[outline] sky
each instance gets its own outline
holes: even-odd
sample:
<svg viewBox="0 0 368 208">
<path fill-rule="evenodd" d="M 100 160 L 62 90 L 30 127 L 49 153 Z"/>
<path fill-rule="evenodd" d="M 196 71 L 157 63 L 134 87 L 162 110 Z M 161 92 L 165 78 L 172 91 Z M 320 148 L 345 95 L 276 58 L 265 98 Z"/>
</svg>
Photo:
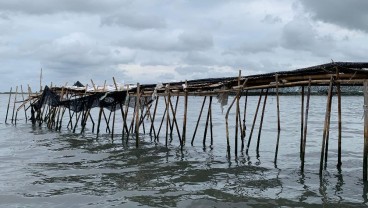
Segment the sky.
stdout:
<svg viewBox="0 0 368 208">
<path fill-rule="evenodd" d="M 91 86 L 91 78 L 96 85 L 103 85 L 105 79 L 109 85 L 113 83 L 112 76 L 120 83 L 155 83 L 187 80 L 203 78 L 238 76 L 239 69 L 245 75 L 296 69 L 321 64 L 340 61 L 367 62 L 368 42 L 368 1 L 362 0 L 205 0 L 34 0 L 0 0 L 0 91 L 8 91 L 12 87 L 29 84 L 34 91 L 39 90 L 40 72 L 42 67 L 42 85 L 71 85 L 78 80 Z"/>
</svg>

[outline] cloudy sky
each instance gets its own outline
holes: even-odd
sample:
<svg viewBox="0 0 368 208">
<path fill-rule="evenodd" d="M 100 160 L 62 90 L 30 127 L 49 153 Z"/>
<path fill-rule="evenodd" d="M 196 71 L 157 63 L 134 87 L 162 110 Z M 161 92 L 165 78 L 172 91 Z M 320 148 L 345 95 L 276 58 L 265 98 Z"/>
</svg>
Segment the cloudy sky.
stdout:
<svg viewBox="0 0 368 208">
<path fill-rule="evenodd" d="M 151 83 L 213 77 L 237 76 L 239 68 L 244 75 L 282 70 L 288 70 L 335 61 L 368 61 L 368 1 L 363 0 L 199 0 L 33 0 L 0 0 L 0 91 L 8 91 L 11 86 L 30 84 L 33 89 L 38 90 L 40 69 L 43 68 L 43 83 L 63 85 L 67 82 L 71 84 L 77 80 L 90 84 L 90 79 L 101 86 L 106 79 L 109 84 L 114 76 L 118 82 L 133 83 Z"/>
</svg>

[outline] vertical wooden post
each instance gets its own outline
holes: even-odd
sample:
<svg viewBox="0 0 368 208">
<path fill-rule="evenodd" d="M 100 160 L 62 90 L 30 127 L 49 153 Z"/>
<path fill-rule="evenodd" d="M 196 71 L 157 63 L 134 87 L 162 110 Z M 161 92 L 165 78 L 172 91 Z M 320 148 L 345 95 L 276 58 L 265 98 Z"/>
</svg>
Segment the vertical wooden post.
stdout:
<svg viewBox="0 0 368 208">
<path fill-rule="evenodd" d="M 311 92 L 311 77 L 309 80 L 307 95 L 306 107 L 305 112 L 304 123 L 303 140 L 302 158 L 301 161 L 301 172 L 304 172 L 305 153 L 306 146 L 307 130 L 308 115 L 309 111 L 310 94 Z"/>
<path fill-rule="evenodd" d="M 22 101 L 24 102 L 25 101 L 24 97 L 24 93 L 22 85 L 21 84 L 21 89 Z M 24 104 L 23 108 L 24 108 L 25 117 L 26 123 L 28 121 L 26 109 Z"/>
<path fill-rule="evenodd" d="M 368 181 L 368 176 L 367 172 L 368 166 L 368 80 L 365 80 L 364 83 L 364 142 L 363 161 L 363 181 Z"/>
<path fill-rule="evenodd" d="M 139 143 L 139 117 L 140 101 L 140 85 L 141 84 L 137 83 L 136 101 L 136 110 L 135 114 L 136 120 L 135 132 L 136 136 L 136 146 L 138 149 Z"/>
<path fill-rule="evenodd" d="M 235 125 L 235 147 L 234 149 L 235 153 L 235 157 L 237 157 L 238 151 L 238 129 L 239 125 L 238 116 L 240 110 L 239 107 L 239 102 L 240 96 L 236 96 L 236 108 Z M 239 70 L 238 81 L 238 87 L 240 87 L 241 83 L 240 84 L 241 70 Z M 239 89 L 238 92 L 239 95 L 240 93 L 241 89 Z"/>
<path fill-rule="evenodd" d="M 98 119 L 97 128 L 97 137 L 98 137 L 100 130 L 100 126 L 102 114 L 103 108 L 101 105 L 100 107 Z"/>
<path fill-rule="evenodd" d="M 241 151 L 245 150 L 244 149 L 244 139 L 246 135 L 246 114 L 247 106 L 248 94 L 248 90 L 246 90 L 245 99 L 244 107 L 243 118 L 243 128 L 241 146 Z"/>
<path fill-rule="evenodd" d="M 167 148 L 168 144 L 168 134 L 170 133 L 168 133 L 170 125 L 169 124 L 170 119 L 169 112 L 169 107 L 170 91 L 169 87 L 167 84 L 166 89 L 167 100 L 167 102 L 165 98 L 166 104 L 166 130 L 165 145 Z"/>
<path fill-rule="evenodd" d="M 12 92 L 12 86 L 10 89 L 9 98 L 8 102 L 6 115 L 5 122 L 6 124 L 7 122 L 7 120 L 9 111 L 10 103 Z"/>
<path fill-rule="evenodd" d="M 338 82 L 336 84 L 337 89 L 338 103 L 338 159 L 337 168 L 340 169 L 342 164 L 341 157 L 341 144 L 342 136 L 341 132 L 342 130 L 341 113 L 341 93 L 340 84 L 339 69 L 337 66 L 336 71 L 336 78 Z"/>
<path fill-rule="evenodd" d="M 259 108 L 262 97 L 263 92 L 263 88 L 260 93 L 260 94 L 256 110 L 254 117 L 252 126 L 249 137 L 247 147 L 246 154 L 248 154 L 248 152 L 251 141 L 252 136 L 256 121 Z"/>
<path fill-rule="evenodd" d="M 157 108 L 159 99 L 159 95 L 158 97 L 157 95 L 154 109 L 153 115 L 151 119 L 153 120 L 151 120 L 150 135 L 152 134 L 152 130 L 154 129 L 154 123 L 156 115 Z M 156 140 L 156 136 L 155 134 L 155 138 Z"/>
<path fill-rule="evenodd" d="M 263 106 L 262 111 L 260 123 L 258 135 L 257 141 L 257 145 L 256 149 L 257 157 L 259 157 L 259 147 L 261 134 L 263 123 L 264 115 L 267 101 L 268 91 L 269 90 L 267 87 L 265 94 Z"/>
<path fill-rule="evenodd" d="M 125 115 L 123 119 L 123 126 L 126 126 L 126 127 L 125 131 L 126 129 L 127 136 L 126 143 L 128 143 L 129 133 L 129 129 L 127 128 L 127 119 L 129 111 L 130 96 L 129 95 L 129 85 L 127 85 L 126 94 L 127 97 L 124 99 L 126 100 L 125 103 Z M 123 131 L 122 137 L 124 137 L 124 128 Z"/>
<path fill-rule="evenodd" d="M 275 157 L 274 162 L 276 165 L 277 161 L 279 145 L 280 135 L 281 128 L 280 119 L 280 115 L 279 98 L 279 82 L 278 75 L 277 73 L 275 78 L 276 80 L 276 91 L 277 107 L 277 120 L 278 118 L 277 122 L 278 128 L 277 140 L 275 153 Z"/>
<path fill-rule="evenodd" d="M 302 86 L 301 91 L 301 119 L 300 134 L 301 134 L 300 137 L 300 160 L 302 157 L 303 141 L 303 136 L 304 122 L 303 124 L 304 120 L 304 86 Z"/>
<path fill-rule="evenodd" d="M 209 107 L 210 111 L 210 128 L 211 142 L 211 148 L 213 145 L 213 130 L 212 115 L 212 103 L 211 105 L 212 101 L 212 96 L 210 96 L 210 103 Z"/>
<path fill-rule="evenodd" d="M 186 131 L 187 115 L 188 99 L 188 93 L 187 89 L 188 85 L 187 80 L 185 82 L 184 95 L 185 93 L 184 104 L 184 113 L 183 124 L 182 137 L 183 145 L 185 145 L 186 141 Z"/>
<path fill-rule="evenodd" d="M 331 76 L 329 87 L 328 96 L 327 100 L 325 117 L 324 126 L 322 143 L 321 152 L 320 167 L 319 174 L 322 175 L 324 160 L 324 158 L 326 163 L 327 159 L 328 138 L 330 122 L 331 107 L 333 84 L 333 77 Z"/>
<path fill-rule="evenodd" d="M 115 103 L 112 109 L 114 112 L 113 111 L 112 126 L 111 137 L 113 140 L 114 136 L 114 131 L 115 123 L 116 109 L 116 105 Z"/>
<path fill-rule="evenodd" d="M 173 127 L 174 129 L 174 123 L 175 125 L 178 136 L 181 146 L 183 145 L 179 129 L 176 119 L 176 109 L 175 107 L 175 112 L 171 101 L 170 99 L 169 102 L 173 116 L 172 121 L 171 127 L 172 125 L 171 135 L 172 135 Z M 171 140 L 172 140 L 172 136 L 171 136 Z M 176 106 L 177 108 L 177 105 Z"/>
<path fill-rule="evenodd" d="M 191 142 L 192 147 L 194 143 L 194 140 L 198 127 L 202 114 L 203 110 L 206 100 L 207 96 L 205 96 L 203 101 L 199 116 L 197 122 L 194 132 Z"/>
<path fill-rule="evenodd" d="M 211 109 L 210 110 L 212 100 L 212 96 L 210 96 L 210 100 L 208 108 L 207 118 L 206 121 L 204 134 L 203 141 L 203 147 L 207 146 L 206 145 L 205 146 L 207 134 L 208 125 L 210 117 Z"/>
<path fill-rule="evenodd" d="M 13 107 L 12 120 L 11 120 L 13 124 L 15 109 L 15 107 L 17 99 L 18 90 L 18 86 L 16 86 L 16 90 L 14 100 Z"/>
</svg>

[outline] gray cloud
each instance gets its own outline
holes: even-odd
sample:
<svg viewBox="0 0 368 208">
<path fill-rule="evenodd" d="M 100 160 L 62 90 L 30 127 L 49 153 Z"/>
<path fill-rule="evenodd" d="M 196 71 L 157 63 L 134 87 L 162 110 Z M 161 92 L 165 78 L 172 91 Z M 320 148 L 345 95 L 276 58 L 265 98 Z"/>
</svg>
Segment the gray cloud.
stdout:
<svg viewBox="0 0 368 208">
<path fill-rule="evenodd" d="M 212 35 L 204 33 L 198 32 L 185 32 L 178 34 L 167 33 L 163 33 L 155 31 L 150 31 L 138 34 L 137 36 L 127 37 L 119 41 L 119 45 L 133 49 L 149 50 L 156 51 L 201 51 L 209 49 L 213 46 L 213 40 Z"/>
<path fill-rule="evenodd" d="M 31 1 L 15 0 L 10 1 L 0 1 L 0 6 L 1 10 L 6 11 L 19 12 L 38 15 L 39 14 L 50 14 L 62 12 L 76 12 L 97 13 L 113 11 L 129 3 L 131 1 L 117 0 L 107 0 L 103 1 L 95 0 L 82 0 L 78 1 L 74 0 L 65 0 L 61 1 L 57 0 L 35 0 Z"/>
<path fill-rule="evenodd" d="M 20 72 L 13 69 L 20 68 L 20 64 L 16 65 L 16 61 L 9 61 L 14 58 L 9 57 L 5 69 L 12 70 L 16 73 L 21 80 L 26 81 L 30 77 L 35 77 L 34 70 L 39 75 L 39 69 L 43 68 L 45 80 L 51 80 L 55 83 L 62 84 L 69 81 L 69 84 L 77 80 L 90 84 L 90 79 L 103 84 L 103 80 L 111 80 L 112 76 L 119 77 L 125 74 L 117 69 L 119 65 L 134 61 L 135 55 L 132 51 L 125 49 L 104 44 L 82 33 L 73 33 L 68 35 L 61 37 L 51 41 L 44 41 L 37 44 L 31 44 L 20 48 L 19 57 L 13 59 L 23 59 L 22 69 L 27 69 Z M 36 63 L 26 60 L 38 60 Z"/>
<path fill-rule="evenodd" d="M 280 23 L 282 22 L 282 19 L 280 17 L 268 14 L 262 19 L 262 22 L 271 24 Z"/>
<path fill-rule="evenodd" d="M 368 1 L 362 0 L 348 0 L 350 1 L 342 0 L 326 0 L 322 1 L 318 0 L 300 0 L 304 6 L 307 11 L 311 12 L 314 18 L 322 21 L 331 23 L 339 25 L 346 28 L 353 29 L 362 30 L 368 32 L 368 14 L 367 10 L 368 6 Z"/>
<path fill-rule="evenodd" d="M 284 26 L 281 39 L 281 46 L 287 49 L 293 50 L 297 50 L 308 51 L 320 55 L 324 56 L 329 54 L 335 47 L 335 40 L 329 35 L 320 35 L 308 19 L 304 18 L 296 17 L 291 21 Z"/>
<path fill-rule="evenodd" d="M 101 18 L 101 25 L 106 26 L 110 26 L 114 25 L 132 28 L 135 29 L 158 29 L 165 28 L 166 24 L 164 19 L 158 16 L 145 14 L 135 14 L 122 13 L 117 15 L 112 15 L 106 16 Z"/>
</svg>

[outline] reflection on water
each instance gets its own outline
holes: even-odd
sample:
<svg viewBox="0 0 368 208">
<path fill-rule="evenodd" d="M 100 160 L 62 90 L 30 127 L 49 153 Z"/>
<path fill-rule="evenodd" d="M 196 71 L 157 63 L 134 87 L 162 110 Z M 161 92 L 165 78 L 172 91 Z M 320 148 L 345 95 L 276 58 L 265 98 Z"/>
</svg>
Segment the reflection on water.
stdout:
<svg viewBox="0 0 368 208">
<path fill-rule="evenodd" d="M 249 154 L 241 153 L 238 158 L 226 158 L 226 144 L 220 108 L 214 117 L 216 128 L 214 147 L 203 147 L 199 138 L 194 147 L 187 145 L 182 151 L 174 134 L 173 142 L 166 147 L 164 142 L 154 142 L 149 135 L 141 135 L 141 146 L 137 149 L 132 139 L 127 143 L 121 139 L 121 135 L 100 135 L 97 139 L 95 134 L 74 134 L 67 130 L 60 133 L 47 130 L 46 128 L 21 123 L 16 126 L 0 124 L 0 205 L 7 207 L 105 207 L 116 206 L 133 207 L 137 206 L 158 207 L 312 207 L 320 206 L 333 207 L 361 207 L 367 203 L 368 184 L 362 182 L 361 158 L 362 130 L 361 121 L 351 107 L 360 105 L 355 97 L 348 102 L 350 111 L 345 111 L 343 159 L 343 165 L 341 170 L 334 168 L 337 161 L 336 132 L 330 132 L 331 144 L 327 169 L 321 178 L 318 174 L 321 132 L 321 125 L 323 114 L 323 108 L 318 105 L 311 109 L 311 120 L 308 134 L 305 173 L 300 173 L 298 120 L 299 106 L 292 105 L 281 109 L 282 129 L 277 167 L 273 162 L 274 151 L 276 138 L 274 133 L 277 126 L 273 124 L 276 118 L 271 108 L 267 110 L 264 123 L 259 158 L 252 143 Z M 298 97 L 281 97 L 288 103 L 298 103 Z M 313 97 L 312 101 L 324 103 L 323 97 Z M 269 105 L 273 106 L 275 100 L 270 96 Z M 199 99 L 191 101 L 195 104 L 202 101 Z M 332 129 L 338 124 L 332 122 Z M 248 102 L 256 98 L 250 97 Z"/>
</svg>

